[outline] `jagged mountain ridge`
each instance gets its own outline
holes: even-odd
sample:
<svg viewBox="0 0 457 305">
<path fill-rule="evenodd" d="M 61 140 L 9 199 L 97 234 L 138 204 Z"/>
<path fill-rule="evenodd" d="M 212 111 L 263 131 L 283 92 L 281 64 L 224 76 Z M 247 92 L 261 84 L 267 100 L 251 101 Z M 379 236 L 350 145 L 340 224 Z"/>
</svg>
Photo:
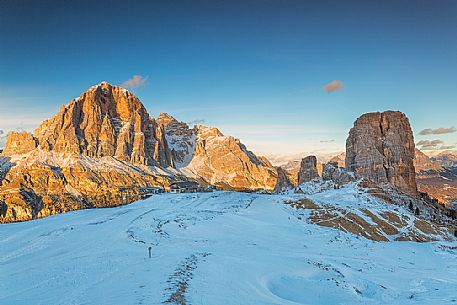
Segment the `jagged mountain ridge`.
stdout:
<svg viewBox="0 0 457 305">
<path fill-rule="evenodd" d="M 139 188 L 155 186 L 166 187 L 175 180 L 197 179 L 203 183 L 209 183 L 228 189 L 261 189 L 274 190 L 278 174 L 272 165 L 250 152 L 238 139 L 222 134 L 218 129 L 201 126 L 191 128 L 167 114 L 162 114 L 156 119 L 151 117 L 139 99 L 129 90 L 103 82 L 90 88 L 78 97 L 62 107 L 56 115 L 45 121 L 36 129 L 34 134 L 13 132 L 8 135 L 7 142 L 0 161 L 0 222 L 28 220 L 82 208 L 113 206 L 141 198 Z M 127 187 L 128 191 L 119 191 Z"/>
<path fill-rule="evenodd" d="M 162 113 L 157 120 L 164 128 L 167 142 L 171 149 L 171 153 L 175 162 L 175 167 L 188 176 L 193 178 L 202 179 L 212 184 L 224 189 L 265 189 L 270 191 L 274 190 L 277 183 L 277 171 L 265 158 L 257 156 L 246 148 L 239 140 L 231 136 L 224 135 L 220 130 L 200 125 L 191 128 L 186 124 L 175 119 L 168 114 Z"/>
</svg>

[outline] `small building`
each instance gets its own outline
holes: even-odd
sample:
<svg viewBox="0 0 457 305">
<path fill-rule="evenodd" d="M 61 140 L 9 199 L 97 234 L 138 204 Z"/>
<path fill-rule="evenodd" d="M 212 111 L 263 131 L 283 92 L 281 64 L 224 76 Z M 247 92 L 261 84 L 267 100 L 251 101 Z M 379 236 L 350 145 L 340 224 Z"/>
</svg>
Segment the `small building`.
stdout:
<svg viewBox="0 0 457 305">
<path fill-rule="evenodd" d="M 198 192 L 202 190 L 202 187 L 197 182 L 191 181 L 183 181 L 179 182 L 175 182 L 170 185 L 170 193 L 187 193 Z"/>
<path fill-rule="evenodd" d="M 146 188 L 142 188 L 142 190 L 148 193 L 156 194 L 163 193 L 164 193 L 164 189 L 160 187 L 144 187 Z"/>
</svg>

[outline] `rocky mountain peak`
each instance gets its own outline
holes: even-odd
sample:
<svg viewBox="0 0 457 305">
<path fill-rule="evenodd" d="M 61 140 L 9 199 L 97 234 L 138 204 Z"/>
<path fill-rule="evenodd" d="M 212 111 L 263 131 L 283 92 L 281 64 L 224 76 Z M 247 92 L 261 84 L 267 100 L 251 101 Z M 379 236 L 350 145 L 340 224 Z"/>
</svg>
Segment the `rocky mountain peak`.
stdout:
<svg viewBox="0 0 457 305">
<path fill-rule="evenodd" d="M 408 118 L 402 112 L 396 111 L 381 112 L 364 114 L 355 121 L 354 126 L 350 131 L 346 143 L 346 154 L 345 165 L 347 170 L 354 173 L 357 179 L 362 178 L 367 178 L 378 183 L 388 183 L 411 195 L 416 195 L 417 191 L 414 166 L 415 148 L 413 135 Z"/>
<path fill-rule="evenodd" d="M 165 126 L 167 126 L 174 123 L 180 123 L 172 116 L 167 113 L 161 112 L 157 118 L 156 121 L 158 124 Z"/>
<path fill-rule="evenodd" d="M 121 87 L 112 85 L 106 82 L 91 87 L 71 102 L 61 107 L 59 113 L 42 123 L 35 131 L 34 140 L 42 150 L 70 154 L 80 154 L 91 157 L 104 157 L 111 156 L 123 161 L 128 161 L 135 164 L 168 166 L 172 165 L 171 155 L 168 149 L 163 130 L 149 115 L 146 109 L 137 97 L 129 91 Z M 9 149 L 12 145 L 24 146 L 18 142 L 11 140 L 5 151 L 20 153 L 21 148 Z"/>
</svg>

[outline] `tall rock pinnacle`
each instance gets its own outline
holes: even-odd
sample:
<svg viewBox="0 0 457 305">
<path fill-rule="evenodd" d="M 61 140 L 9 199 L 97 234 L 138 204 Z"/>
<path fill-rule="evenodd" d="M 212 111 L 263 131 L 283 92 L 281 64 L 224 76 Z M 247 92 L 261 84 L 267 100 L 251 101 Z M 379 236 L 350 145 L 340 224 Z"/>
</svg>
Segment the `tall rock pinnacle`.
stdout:
<svg viewBox="0 0 457 305">
<path fill-rule="evenodd" d="M 364 114 L 355 121 L 354 126 L 350 131 L 346 143 L 346 155 L 345 164 L 348 171 L 354 172 L 357 179 L 362 178 L 367 178 L 378 183 L 389 183 L 395 186 L 401 190 L 411 195 L 416 195 L 417 191 L 415 176 L 415 171 L 413 162 L 415 154 L 415 148 L 413 134 L 408 119 L 403 113 L 396 111 L 388 111 L 381 113 L 377 112 Z"/>
<path fill-rule="evenodd" d="M 298 174 L 298 184 L 301 184 L 305 182 L 308 182 L 319 176 L 317 168 L 317 158 L 314 156 L 307 156 L 301 160 L 299 173 Z"/>
</svg>

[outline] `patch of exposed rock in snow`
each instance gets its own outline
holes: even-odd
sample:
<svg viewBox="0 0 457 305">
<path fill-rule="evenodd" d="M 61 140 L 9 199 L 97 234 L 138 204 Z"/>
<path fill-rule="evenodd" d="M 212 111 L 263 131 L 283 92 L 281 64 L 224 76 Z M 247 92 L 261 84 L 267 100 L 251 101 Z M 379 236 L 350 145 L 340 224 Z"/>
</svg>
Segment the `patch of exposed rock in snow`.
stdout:
<svg viewBox="0 0 457 305">
<path fill-rule="evenodd" d="M 382 193 L 375 192 L 370 188 L 364 188 L 360 187 L 361 182 L 353 182 L 341 187 L 329 181 L 323 181 L 318 179 L 299 185 L 296 190 L 306 195 L 304 200 L 292 201 L 288 203 L 297 208 L 302 217 L 306 218 L 313 223 L 325 226 L 336 228 L 375 240 L 380 241 L 407 240 L 422 241 L 453 240 L 455 229 L 452 225 L 452 220 L 441 213 L 437 213 L 434 207 L 423 203 L 420 199 L 413 200 L 391 189 L 376 189 L 378 191 L 382 190 Z M 412 203 L 420 208 L 420 213 L 416 215 L 415 208 L 411 208 Z"/>
</svg>

